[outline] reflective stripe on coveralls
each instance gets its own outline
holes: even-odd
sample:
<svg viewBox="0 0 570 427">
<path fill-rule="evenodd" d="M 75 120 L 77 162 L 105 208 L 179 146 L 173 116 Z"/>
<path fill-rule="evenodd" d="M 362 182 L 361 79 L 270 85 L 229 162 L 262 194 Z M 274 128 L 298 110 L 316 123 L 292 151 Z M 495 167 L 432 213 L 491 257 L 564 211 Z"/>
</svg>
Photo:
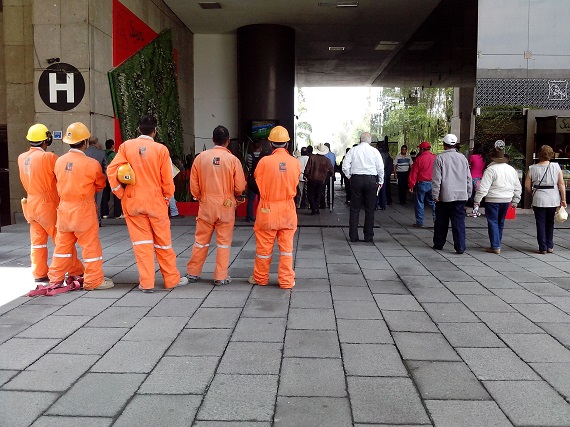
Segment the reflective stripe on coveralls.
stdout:
<svg viewBox="0 0 570 427">
<path fill-rule="evenodd" d="M 254 271 L 253 275 L 255 282 L 261 285 L 267 285 L 269 281 L 269 273 L 274 243 L 277 238 L 280 254 L 278 273 L 278 282 L 281 288 L 292 288 L 295 283 L 295 274 L 293 268 L 293 241 L 297 226 L 297 220 L 296 207 L 294 202 L 300 171 L 300 163 L 284 148 L 277 148 L 270 156 L 266 156 L 260 160 L 255 170 L 254 175 L 260 191 L 260 198 L 254 228 L 256 240 L 256 257 L 254 261 Z"/>
<path fill-rule="evenodd" d="M 164 288 L 170 289 L 176 287 L 180 280 L 180 274 L 176 266 L 176 255 L 171 246 L 171 238 L 170 221 L 168 217 L 168 200 L 173 197 L 174 187 L 171 164 L 168 149 L 163 145 L 156 142 L 150 136 L 142 135 L 135 139 L 125 141 L 119 148 L 117 154 L 107 169 L 108 178 L 111 187 L 121 202 L 128 230 L 133 246 L 139 274 L 139 283 L 142 289 L 154 289 L 155 279 L 154 257 L 155 253 L 164 281 Z M 123 187 L 117 178 L 117 170 L 123 163 L 129 163 L 136 177 L 136 184 Z"/>
<path fill-rule="evenodd" d="M 30 226 L 31 249 L 30 253 L 32 274 L 35 279 L 43 278 L 48 276 L 48 250 L 47 242 L 49 237 L 55 244 L 56 231 L 57 209 L 59 202 L 59 196 L 57 195 L 56 180 L 54 169 L 57 157 L 54 153 L 44 151 L 41 147 L 31 147 L 29 151 L 21 154 L 18 158 L 19 175 L 23 186 L 27 194 L 26 203 L 22 204 L 22 209 L 25 217 Z M 75 247 L 69 271 L 70 276 L 83 274 L 83 264 L 78 260 Z"/>
<path fill-rule="evenodd" d="M 57 160 L 54 168 L 57 181 L 57 188 L 60 199 L 58 211 L 57 228 L 54 256 L 48 273 L 50 284 L 61 283 L 65 277 L 65 273 L 69 271 L 70 262 L 66 260 L 73 252 L 77 242 L 82 249 L 82 254 L 85 260 L 95 260 L 86 262 L 85 266 L 83 286 L 85 290 L 93 290 L 103 283 L 104 279 L 102 264 L 102 250 L 100 241 L 95 193 L 103 189 L 106 184 L 106 179 L 99 162 L 86 156 L 81 150 L 71 149 Z"/>
<path fill-rule="evenodd" d="M 214 230 L 216 231 L 216 265 L 213 275 L 213 280 L 225 280 L 228 276 L 228 270 L 235 217 L 235 209 L 237 204 L 235 196 L 240 194 L 245 190 L 246 184 L 245 176 L 240 162 L 226 147 L 216 146 L 211 149 L 203 152 L 196 158 L 191 169 L 190 186 L 191 193 L 200 203 L 196 224 L 195 241 L 190 259 L 187 264 L 187 271 L 189 275 L 200 276 L 205 261 L 208 253 L 208 249 Z M 202 244 L 197 242 L 206 242 Z"/>
</svg>

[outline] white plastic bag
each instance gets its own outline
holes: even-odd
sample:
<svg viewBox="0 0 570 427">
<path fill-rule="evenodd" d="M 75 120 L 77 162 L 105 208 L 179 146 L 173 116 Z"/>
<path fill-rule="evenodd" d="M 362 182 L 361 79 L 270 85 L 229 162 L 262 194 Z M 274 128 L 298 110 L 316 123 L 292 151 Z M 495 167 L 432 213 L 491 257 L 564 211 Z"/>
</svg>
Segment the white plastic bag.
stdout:
<svg viewBox="0 0 570 427">
<path fill-rule="evenodd" d="M 555 218 L 554 218 L 556 223 L 561 223 L 565 222 L 568 218 L 568 214 L 565 208 L 561 206 L 561 207 L 558 208 L 555 214 Z"/>
</svg>

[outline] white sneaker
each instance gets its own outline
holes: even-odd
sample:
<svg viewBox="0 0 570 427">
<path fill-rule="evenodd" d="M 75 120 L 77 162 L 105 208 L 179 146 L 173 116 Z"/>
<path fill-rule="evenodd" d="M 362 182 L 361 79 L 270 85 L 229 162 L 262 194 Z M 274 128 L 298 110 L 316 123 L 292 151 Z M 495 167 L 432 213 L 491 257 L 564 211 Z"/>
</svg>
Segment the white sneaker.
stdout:
<svg viewBox="0 0 570 427">
<path fill-rule="evenodd" d="M 188 274 L 185 277 L 190 283 L 194 283 L 198 281 L 200 277 L 199 276 L 195 276 Z"/>
<path fill-rule="evenodd" d="M 185 285 L 189 284 L 189 279 L 186 277 L 182 276 L 180 279 L 179 283 L 178 283 L 177 287 L 181 286 L 185 286 Z"/>
<path fill-rule="evenodd" d="M 122 214 L 118 217 L 115 218 L 119 219 L 124 219 L 125 218 L 124 214 Z"/>
<path fill-rule="evenodd" d="M 95 288 L 93 289 L 96 290 L 102 290 L 109 289 L 114 287 L 114 283 L 111 278 L 104 277 L 104 282 L 103 280 L 102 284 Z"/>
<path fill-rule="evenodd" d="M 229 275 L 226 279 L 220 280 L 214 280 L 213 284 L 215 285 L 213 286 L 218 286 L 225 285 L 231 283 L 232 279 Z"/>
</svg>

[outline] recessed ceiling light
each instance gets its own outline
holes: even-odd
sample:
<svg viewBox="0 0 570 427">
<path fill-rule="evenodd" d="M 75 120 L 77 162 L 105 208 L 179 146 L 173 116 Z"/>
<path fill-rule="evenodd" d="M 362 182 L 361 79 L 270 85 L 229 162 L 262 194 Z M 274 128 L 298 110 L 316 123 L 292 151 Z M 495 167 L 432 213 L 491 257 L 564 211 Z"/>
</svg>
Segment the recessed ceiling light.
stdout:
<svg viewBox="0 0 570 427">
<path fill-rule="evenodd" d="M 216 2 L 198 2 L 199 6 L 203 9 L 221 9 L 222 7 L 220 3 Z"/>
<path fill-rule="evenodd" d="M 380 41 L 376 46 L 374 49 L 377 50 L 395 50 L 399 42 L 395 41 Z"/>
<path fill-rule="evenodd" d="M 336 3 L 336 7 L 338 8 L 349 7 L 358 7 L 358 1 L 348 1 L 344 2 L 340 2 Z"/>
<path fill-rule="evenodd" d="M 329 51 L 344 51 L 345 49 L 345 47 L 343 46 L 330 46 L 329 49 Z"/>
</svg>

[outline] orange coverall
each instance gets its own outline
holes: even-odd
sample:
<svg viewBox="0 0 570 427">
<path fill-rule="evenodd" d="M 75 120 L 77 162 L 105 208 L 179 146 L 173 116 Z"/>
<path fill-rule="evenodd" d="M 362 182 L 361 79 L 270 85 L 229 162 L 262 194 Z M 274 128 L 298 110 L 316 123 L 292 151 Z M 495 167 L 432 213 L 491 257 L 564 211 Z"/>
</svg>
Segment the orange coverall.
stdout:
<svg viewBox="0 0 570 427">
<path fill-rule="evenodd" d="M 43 278 L 48 276 L 48 253 L 47 244 L 49 236 L 55 245 L 56 231 L 57 209 L 59 202 L 56 185 L 56 180 L 54 169 L 57 157 L 54 153 L 44 151 L 41 147 L 31 147 L 29 151 L 21 154 L 18 158 L 18 163 L 21 182 L 27 194 L 27 203 L 22 204 L 23 213 L 30 226 L 31 252 L 31 263 L 32 273 L 35 279 Z M 83 274 L 83 266 L 77 257 L 77 253 L 74 246 L 72 253 L 69 274 L 75 276 Z"/>
<path fill-rule="evenodd" d="M 125 141 L 119 148 L 117 154 L 107 169 L 107 175 L 112 190 L 121 202 L 137 263 L 140 288 L 153 290 L 155 282 L 155 268 L 154 257 L 155 253 L 164 281 L 164 287 L 168 289 L 176 287 L 180 280 L 180 274 L 176 266 L 176 255 L 172 247 L 168 203 L 174 192 L 174 185 L 170 157 L 167 147 L 156 142 L 150 136 L 142 135 L 135 139 Z M 128 161 L 135 174 L 135 184 L 124 187 L 117 179 L 117 168 Z"/>
<path fill-rule="evenodd" d="M 300 163 L 284 148 L 277 148 L 270 156 L 266 156 L 260 160 L 254 173 L 254 177 L 260 190 L 260 198 L 254 228 L 256 240 L 256 255 L 253 275 L 255 282 L 261 285 L 267 285 L 269 280 L 269 273 L 274 243 L 277 238 L 280 254 L 278 273 L 278 283 L 281 288 L 292 288 L 295 284 L 295 274 L 293 268 L 293 240 L 297 225 L 297 219 L 296 206 L 294 201 L 300 172 Z"/>
<path fill-rule="evenodd" d="M 240 161 L 226 148 L 219 145 L 198 155 L 191 168 L 190 183 L 190 190 L 193 196 L 200 202 L 196 226 L 195 239 L 190 260 L 187 264 L 187 271 L 190 275 L 199 276 L 208 253 L 208 248 L 215 229 L 217 242 L 216 265 L 213 276 L 214 280 L 225 280 L 228 276 L 228 269 L 235 217 L 236 201 L 235 195 L 240 195 L 246 188 L 245 176 Z"/>
<path fill-rule="evenodd" d="M 81 246 L 83 260 L 85 267 L 83 287 L 87 290 L 95 289 L 104 282 L 102 250 L 99 235 L 97 208 L 95 201 L 95 193 L 103 189 L 107 182 L 99 163 L 95 160 L 86 156 L 81 150 L 71 149 L 57 160 L 54 169 L 57 181 L 57 191 L 61 200 L 57 210 L 57 232 L 52 263 L 49 270 L 50 285 L 63 281 L 65 274 L 69 269 L 69 259 L 72 258 L 76 242 Z"/>
</svg>

